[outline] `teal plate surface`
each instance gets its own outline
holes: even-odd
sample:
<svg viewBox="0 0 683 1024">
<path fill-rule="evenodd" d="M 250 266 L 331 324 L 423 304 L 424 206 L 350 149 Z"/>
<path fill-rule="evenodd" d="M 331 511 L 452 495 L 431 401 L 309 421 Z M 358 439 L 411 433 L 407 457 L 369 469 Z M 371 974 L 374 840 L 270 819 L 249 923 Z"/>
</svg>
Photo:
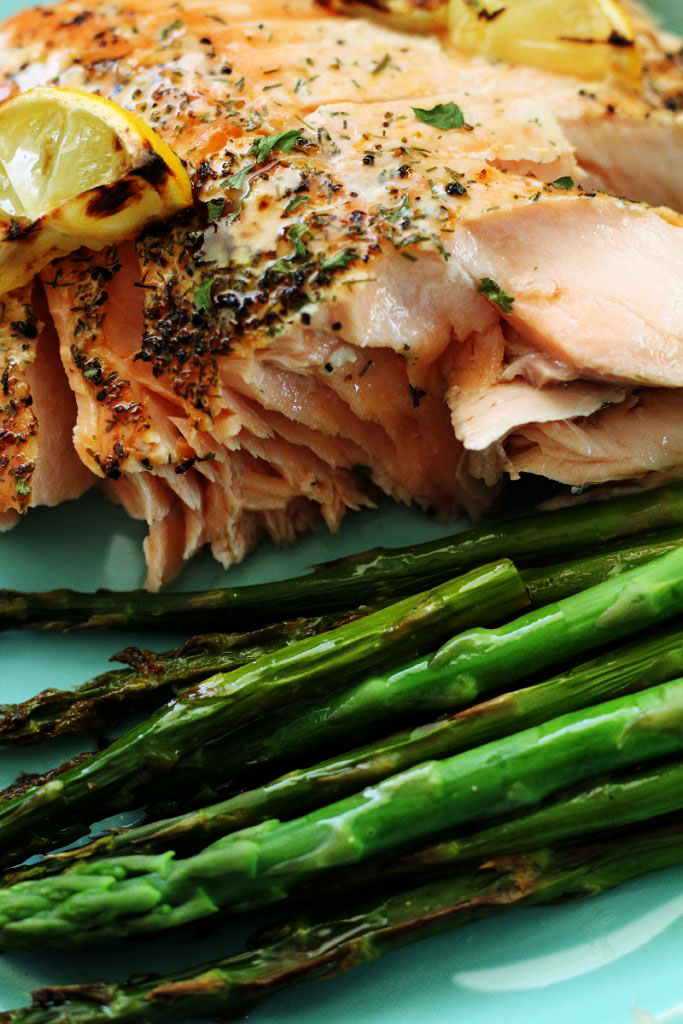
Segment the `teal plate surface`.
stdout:
<svg viewBox="0 0 683 1024">
<path fill-rule="evenodd" d="M 683 869 L 647 877 L 601 897 L 568 906 L 519 911 L 421 943 L 336 979 L 304 985 L 269 1001 L 249 1016 L 255 1024 L 423 1024 L 530 1024 L 670 1024 L 683 1021 Z M 125 588 L 139 585 L 144 575 L 140 551 L 144 530 L 95 494 L 52 511 L 38 510 L 12 534 L 0 538 L 0 588 L 45 589 L 56 586 Z M 84 952 L 0 958 L 0 1010 L 25 1003 L 32 987 L 121 976 L 147 971 L 160 971 L 236 951 L 251 923 L 239 920 L 234 927 L 200 934 L 188 929 L 169 937 L 103 947 Z M 19 633 L 0 635 L 0 702 L 22 700 L 45 686 L 68 686 L 106 668 L 109 655 L 129 643 L 170 646 L 169 636 L 98 633 L 64 636 Z M 410 510 L 389 506 L 377 513 L 352 515 L 335 538 L 322 533 L 283 553 L 265 546 L 228 576 L 233 584 L 294 576 L 319 561 L 380 544 L 392 545 L 436 537 L 452 531 Z M 0 787 L 12 781 L 20 771 L 42 771 L 85 746 L 62 742 L 16 754 L 0 748 Z M 220 585 L 227 575 L 206 556 L 198 557 L 179 581 L 183 589 Z M 653 0 L 652 5 L 671 27 L 683 31 L 683 0 Z M 5 16 L 25 5 L 18 0 L 0 0 L 0 15 Z"/>
</svg>

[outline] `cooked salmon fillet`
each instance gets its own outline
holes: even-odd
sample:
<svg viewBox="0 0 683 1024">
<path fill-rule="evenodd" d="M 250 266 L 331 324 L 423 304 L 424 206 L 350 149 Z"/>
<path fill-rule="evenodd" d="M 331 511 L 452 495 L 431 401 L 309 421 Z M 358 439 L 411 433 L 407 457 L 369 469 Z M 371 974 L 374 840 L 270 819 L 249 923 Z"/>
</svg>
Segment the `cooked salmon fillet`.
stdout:
<svg viewBox="0 0 683 1024">
<path fill-rule="evenodd" d="M 55 505 L 66 499 L 79 497 L 96 479 L 79 459 L 73 446 L 72 433 L 76 417 L 76 403 L 65 378 L 59 355 L 59 344 L 42 294 L 31 285 L 5 296 L 0 304 L 0 450 L 0 530 L 15 525 L 18 515 L 32 505 Z"/>
<path fill-rule="evenodd" d="M 373 505 L 382 493 L 447 516 L 463 510 L 474 518 L 489 509 L 506 476 L 535 472 L 576 486 L 639 478 L 683 467 L 683 219 L 670 208 L 683 209 L 681 69 L 667 42 L 643 19 L 651 72 L 642 96 L 531 69 L 492 65 L 447 51 L 439 40 L 332 13 L 310 0 L 186 0 L 166 8 L 155 0 L 88 5 L 70 2 L 23 12 L 0 30 L 2 96 L 47 83 L 100 92 L 146 119 L 188 164 L 197 198 L 195 209 L 121 246 L 76 253 L 42 272 L 47 308 L 40 310 L 40 289 L 10 293 L 0 325 L 0 357 L 11 369 L 12 392 L 0 407 L 6 438 L 0 473 L 0 518 L 80 493 L 95 477 L 130 514 L 147 522 L 148 587 L 159 588 L 205 543 L 225 567 L 242 558 L 262 534 L 287 542 L 322 520 L 335 530 L 346 510 Z M 60 381 L 65 399 L 41 409 L 34 373 L 42 367 Z M 49 464 L 57 473 L 41 469 L 50 431 Z"/>
</svg>

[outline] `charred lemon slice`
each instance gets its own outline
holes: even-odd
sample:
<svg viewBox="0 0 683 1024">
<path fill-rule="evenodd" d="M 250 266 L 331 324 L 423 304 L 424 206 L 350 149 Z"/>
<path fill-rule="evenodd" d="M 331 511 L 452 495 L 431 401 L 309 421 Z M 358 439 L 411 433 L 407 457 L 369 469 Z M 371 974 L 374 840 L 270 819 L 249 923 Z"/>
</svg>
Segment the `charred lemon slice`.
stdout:
<svg viewBox="0 0 683 1024">
<path fill-rule="evenodd" d="M 625 11 L 616 0 L 534 0 L 449 0 L 450 37 L 455 46 L 464 51 L 517 64 L 524 64 L 594 80 L 609 80 L 636 89 L 641 84 L 642 66 L 634 29 Z"/>
<path fill-rule="evenodd" d="M 0 294 L 25 283 L 49 261 L 83 246 L 97 249 L 136 235 L 145 224 L 169 216 L 192 203 L 191 180 L 177 156 L 144 122 L 107 99 L 74 90 L 43 86 L 21 94 L 0 105 Z"/>
</svg>

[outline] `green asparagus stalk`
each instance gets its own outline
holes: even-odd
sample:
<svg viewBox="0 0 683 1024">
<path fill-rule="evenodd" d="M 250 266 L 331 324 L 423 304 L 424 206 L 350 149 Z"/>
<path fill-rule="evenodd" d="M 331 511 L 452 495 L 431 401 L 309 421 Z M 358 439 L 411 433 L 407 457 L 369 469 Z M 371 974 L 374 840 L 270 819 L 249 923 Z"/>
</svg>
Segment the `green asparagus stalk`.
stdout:
<svg viewBox="0 0 683 1024">
<path fill-rule="evenodd" d="M 683 545 L 683 531 L 675 529 L 623 543 L 610 545 L 591 555 L 570 561 L 523 570 L 522 576 L 531 596 L 532 606 L 539 607 L 555 602 L 662 555 Z"/>
<path fill-rule="evenodd" d="M 185 855 L 196 852 L 212 840 L 272 818 L 290 819 L 343 797 L 432 758 L 450 756 L 475 744 L 466 743 L 469 728 L 487 720 L 484 704 L 473 715 L 464 714 L 421 730 L 415 730 L 304 770 L 295 771 L 261 787 L 187 814 L 105 834 L 89 842 L 5 874 L 3 885 L 57 873 L 76 862 L 97 857 L 155 853 L 170 849 Z M 521 849 L 653 818 L 683 809 L 683 763 L 657 767 L 624 780 L 610 780 L 509 823 L 495 825 L 468 839 L 456 839 L 420 856 L 419 863 L 439 862 L 443 852 L 466 859 Z M 507 726 L 494 704 L 492 729 L 482 731 L 501 736 L 565 712 L 568 707 L 586 706 L 600 689 L 592 686 L 581 698 L 549 702 L 544 714 L 541 696 L 557 691 L 556 680 L 504 697 L 534 705 L 534 712 L 514 716 Z M 646 687 L 633 681 L 618 687 L 619 694 Z M 394 873 L 397 864 L 393 861 L 381 869 L 381 878 Z M 400 877 L 405 877 L 405 865 L 413 862 L 409 857 L 397 861 Z"/>
<path fill-rule="evenodd" d="M 402 693 L 408 692 L 414 703 L 414 686 L 422 687 L 422 701 L 429 687 L 442 706 L 457 707 L 472 703 L 479 695 L 502 687 L 562 658 L 569 658 L 666 619 L 679 611 L 683 589 L 683 548 L 545 609 L 533 611 L 496 630 L 474 630 L 460 635 L 431 657 L 421 658 L 383 677 L 368 680 L 365 693 L 392 689 L 392 706 L 402 708 Z M 275 700 L 264 708 L 263 689 L 277 697 L 283 690 L 276 675 L 275 685 L 248 690 L 237 709 L 230 699 L 230 682 L 236 678 L 238 688 L 245 673 L 253 688 L 254 667 L 204 683 L 85 763 L 0 806 L 1 860 L 6 864 L 56 844 L 51 823 L 58 814 L 63 827 L 71 821 L 74 830 L 61 838 L 81 836 L 97 797 L 111 799 L 117 809 L 154 798 L 148 781 L 163 774 L 165 787 L 174 785 L 169 773 L 182 755 L 198 749 L 210 738 L 220 736 L 275 705 Z M 316 695 L 309 670 L 304 687 L 300 665 L 295 662 L 295 677 L 285 676 L 289 700 L 278 699 L 284 705 L 303 692 L 310 698 Z M 235 733 L 230 740 L 242 758 L 245 754 L 243 737 Z M 380 612 L 347 628 L 357 629 L 384 614 Z M 265 679 L 273 666 L 267 658 L 261 662 L 265 667 Z M 318 668 L 328 663 L 315 655 Z"/>
<path fill-rule="evenodd" d="M 423 762 L 446 757 L 602 701 L 642 690 L 683 675 L 683 629 L 678 627 L 601 656 L 542 683 L 505 694 L 434 723 L 406 731 L 304 769 L 295 770 L 271 782 L 194 811 L 101 836 L 87 844 L 47 858 L 21 873 L 23 878 L 55 872 L 79 859 L 135 853 L 154 853 L 168 848 L 186 854 L 195 852 L 213 839 L 271 818 L 289 819 L 344 797 Z M 323 735 L 323 745 L 328 744 L 321 712 L 315 709 L 304 716 L 311 723 L 300 744 L 293 735 L 290 750 L 299 755 L 315 738 L 316 716 Z M 236 774 L 238 749 L 223 744 L 231 761 L 230 770 Z M 361 722 L 350 721 L 347 735 L 357 735 Z M 171 789 L 177 788 L 174 774 L 169 783 Z M 264 758 L 272 753 L 266 746 Z M 683 802 L 683 783 L 679 795 Z"/>
<path fill-rule="evenodd" d="M 164 816 L 213 802 L 221 791 L 237 783 L 242 788 L 267 767 L 282 771 L 309 754 L 320 756 L 321 751 L 346 751 L 351 744 L 367 743 L 391 729 L 428 722 L 431 717 L 471 706 L 453 719 L 426 725 L 351 755 L 320 768 L 327 786 L 344 786 L 346 778 L 357 779 L 359 787 L 372 781 L 385 763 L 395 772 L 419 760 L 445 756 L 591 703 L 683 675 L 683 628 L 679 623 L 621 648 L 606 651 L 586 664 L 558 674 L 541 686 L 510 692 L 478 704 L 474 703 L 570 656 L 570 648 L 578 656 L 583 639 L 595 649 L 608 639 L 598 625 L 600 613 L 579 623 L 573 612 L 585 610 L 582 594 L 526 616 L 490 633 L 472 632 L 464 634 L 465 649 L 435 669 L 436 658 L 426 657 L 366 679 L 292 715 L 287 710 L 237 731 L 229 744 L 219 739 L 201 746 L 178 762 L 168 777 L 141 790 L 144 801 L 153 805 L 153 815 Z M 649 625 L 649 614 L 635 602 L 631 609 L 633 616 L 621 635 L 635 633 Z M 611 579 L 616 593 L 620 593 L 618 578 Z M 278 790 L 283 799 L 290 786 Z M 321 779 L 314 777 L 313 792 Z"/>
<path fill-rule="evenodd" d="M 683 764 L 676 762 L 642 770 L 624 778 L 609 779 L 580 791 L 568 798 L 553 802 L 531 813 L 493 824 L 472 834 L 448 839 L 418 851 L 368 866 L 368 882 L 423 879 L 450 867 L 532 849 L 559 842 L 584 841 L 597 834 L 629 844 L 631 835 L 622 833 L 628 827 L 675 815 L 676 826 L 683 827 L 679 812 L 683 809 Z M 348 890 L 349 870 L 335 880 L 334 890 Z"/>
<path fill-rule="evenodd" d="M 106 672 L 71 690 L 46 690 L 18 705 L 0 705 L 0 744 L 26 745 L 63 735 L 109 728 L 130 713 L 146 706 L 157 707 L 192 684 L 218 671 L 229 671 L 281 646 L 339 624 L 340 615 L 331 614 L 279 623 L 241 634 L 215 634 L 192 638 L 180 647 L 160 654 L 129 648 L 111 660 L 128 660 L 132 667 Z M 626 546 L 612 546 L 590 557 L 536 569 L 526 569 L 521 573 L 535 608 L 562 599 L 683 545 L 683 531 L 677 529 L 652 536 Z M 345 616 L 349 621 L 370 609 L 361 609 Z"/>
<path fill-rule="evenodd" d="M 202 631 L 240 628 L 273 620 L 274 609 L 281 618 L 344 610 L 376 600 L 396 600 L 399 596 L 429 587 L 485 562 L 507 557 L 522 565 L 535 565 L 581 550 L 591 550 L 615 540 L 683 526 L 683 485 L 677 485 L 610 500 L 512 520 L 493 526 L 489 525 L 441 540 L 392 550 L 381 548 L 323 565 L 311 574 L 293 580 L 195 593 L 98 592 L 92 595 L 57 589 L 40 595 L 0 589 L 0 629 L 35 628 L 53 630 L 80 628 L 163 628 Z"/>
<path fill-rule="evenodd" d="M 134 1024 L 158 1024 L 217 1014 L 225 1019 L 239 1017 L 263 999 L 301 981 L 327 977 L 374 960 L 413 941 L 469 923 L 502 910 L 598 894 L 643 874 L 683 863 L 683 830 L 678 826 L 631 837 L 628 844 L 604 842 L 587 846 L 543 850 L 501 858 L 466 874 L 458 874 L 414 888 L 366 899 L 346 907 L 335 917 L 294 920 L 278 929 L 264 946 L 267 936 L 255 936 L 248 951 L 158 978 L 119 983 L 107 982 L 45 988 L 34 993 L 32 1006 L 0 1014 L 0 1024 Z"/>
<path fill-rule="evenodd" d="M 121 936 L 161 930 L 216 913 L 219 909 L 242 910 L 284 900 L 292 890 L 334 868 L 392 852 L 444 832 L 533 807 L 590 777 L 680 753 L 683 748 L 683 679 L 558 718 L 448 759 L 423 763 L 355 795 L 286 823 L 273 820 L 220 839 L 192 857 L 178 860 L 171 851 L 158 855 L 135 855 L 82 862 L 56 876 L 20 882 L 0 891 L 0 947 L 9 949 L 80 946 Z"/>
<path fill-rule="evenodd" d="M 51 822 L 59 815 L 62 826 L 71 822 L 77 836 L 83 833 L 89 810 L 109 798 L 118 809 L 149 798 L 148 779 L 163 775 L 167 785 L 170 770 L 180 757 L 262 713 L 293 701 L 304 693 L 309 698 L 317 696 L 312 674 L 315 666 L 328 692 L 333 688 L 329 681 L 331 655 L 315 640 L 293 645 L 282 655 L 262 659 L 250 667 L 204 683 L 91 759 L 0 806 L 0 835 L 3 840 L 0 856 L 5 864 L 55 844 Z M 419 659 L 389 675 L 393 705 L 400 708 L 402 692 L 417 685 L 429 687 L 453 708 L 472 703 L 479 695 L 519 679 L 556 661 L 598 647 L 672 616 L 680 607 L 683 590 L 683 548 L 545 609 L 533 611 L 496 630 L 472 630 L 450 640 L 436 655 Z M 389 609 L 341 629 L 364 632 L 378 621 L 385 630 Z M 454 585 L 461 605 L 480 574 Z M 380 691 L 387 686 L 386 676 L 369 680 L 367 689 Z M 491 570 L 492 578 L 515 576 L 508 565 Z M 368 658 L 378 659 L 377 640 L 373 633 Z M 337 656 L 347 666 L 349 656 L 343 642 Z M 303 645 L 303 660 L 288 655 Z M 237 737 L 232 737 L 241 755 L 245 752 Z M 359 675 L 363 666 L 357 658 L 353 667 Z M 386 640 L 380 649 L 386 659 L 389 653 Z M 389 634 L 405 639 L 404 629 Z M 284 661 L 282 678 L 276 671 Z"/>
<path fill-rule="evenodd" d="M 229 671 L 303 638 L 313 636 L 359 617 L 370 610 L 363 608 L 353 613 L 303 618 L 264 627 L 244 633 L 211 634 L 193 637 L 179 647 L 160 653 L 128 647 L 110 660 L 127 662 L 131 667 L 111 670 L 96 676 L 75 688 L 63 690 L 47 689 L 19 704 L 0 706 L 0 745 L 29 745 L 67 734 L 76 734 L 109 728 L 131 713 L 145 707 L 158 707 L 193 684 L 219 671 Z"/>
<path fill-rule="evenodd" d="M 512 563 L 503 561 L 478 570 L 318 636 L 302 640 L 233 671 L 218 674 L 192 688 L 92 758 L 17 797 L 0 803 L 0 861 L 5 864 L 20 861 L 30 852 L 57 846 L 56 822 L 62 830 L 60 838 L 81 836 L 106 801 L 109 813 L 135 805 L 137 792 L 145 780 L 166 774 L 180 757 L 216 736 L 285 705 L 331 693 L 379 665 L 389 663 L 432 649 L 440 640 L 474 621 L 495 621 L 528 603 L 528 596 Z"/>
</svg>

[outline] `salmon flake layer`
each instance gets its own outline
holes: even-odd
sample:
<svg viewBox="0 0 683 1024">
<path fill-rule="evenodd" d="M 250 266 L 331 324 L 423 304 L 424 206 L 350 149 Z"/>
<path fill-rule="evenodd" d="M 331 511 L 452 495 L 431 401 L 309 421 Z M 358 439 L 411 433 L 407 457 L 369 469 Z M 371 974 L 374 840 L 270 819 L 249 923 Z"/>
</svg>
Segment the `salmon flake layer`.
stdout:
<svg viewBox="0 0 683 1024">
<path fill-rule="evenodd" d="M 263 534 L 284 543 L 323 522 L 334 531 L 346 510 L 373 506 L 383 494 L 449 516 L 464 511 L 475 519 L 492 506 L 506 478 L 534 472 L 576 487 L 625 481 L 652 482 L 683 467 L 683 242 L 682 117 L 683 76 L 672 46 L 644 19 L 638 24 L 651 68 L 643 96 L 529 69 L 490 64 L 446 51 L 438 39 L 408 36 L 374 22 L 337 17 L 311 1 L 187 0 L 168 13 L 152 0 L 83 6 L 72 1 L 17 14 L 0 31 L 0 96 L 48 83 L 99 92 L 144 118 L 184 160 L 194 180 L 196 208 L 122 246 L 79 252 L 46 268 L 40 283 L 4 297 L 0 315 L 0 527 L 8 527 L 29 507 L 75 497 L 96 481 L 133 516 L 147 522 L 148 588 L 157 589 L 206 543 L 224 567 L 240 560 Z"/>
</svg>

